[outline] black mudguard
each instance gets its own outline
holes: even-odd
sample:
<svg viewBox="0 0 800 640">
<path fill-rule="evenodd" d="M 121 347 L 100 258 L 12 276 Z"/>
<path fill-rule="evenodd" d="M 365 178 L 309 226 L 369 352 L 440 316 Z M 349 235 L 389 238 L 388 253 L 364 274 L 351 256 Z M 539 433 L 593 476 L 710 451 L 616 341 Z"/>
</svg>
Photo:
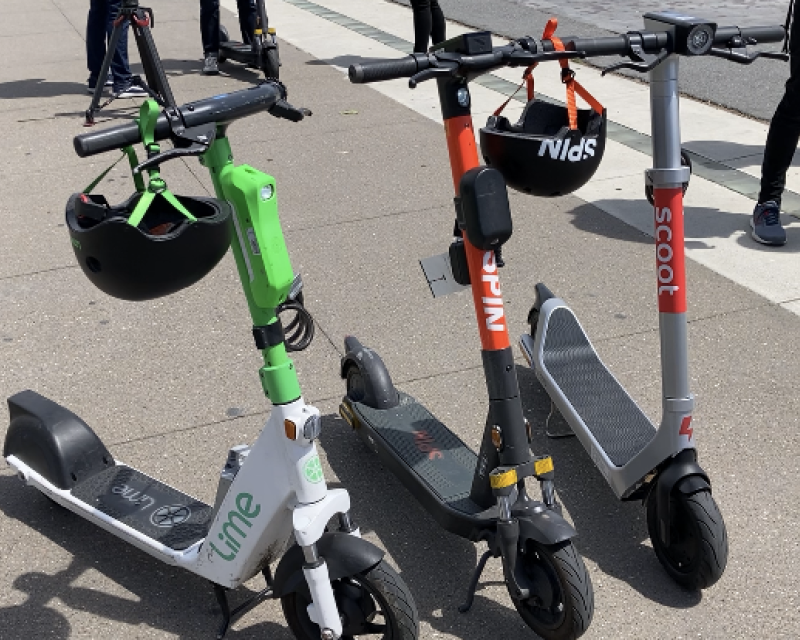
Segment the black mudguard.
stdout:
<svg viewBox="0 0 800 640">
<path fill-rule="evenodd" d="M 684 449 L 675 456 L 659 474 L 654 488 L 651 492 L 650 498 L 652 499 L 652 491 L 655 491 L 659 523 L 659 535 L 666 546 L 670 545 L 669 532 L 669 525 L 671 517 L 670 506 L 670 497 L 674 488 L 686 495 L 691 495 L 700 491 L 711 490 L 711 484 L 708 476 L 697 462 L 697 454 L 695 449 Z"/>
<path fill-rule="evenodd" d="M 365 394 L 359 401 L 373 408 L 380 409 L 391 409 L 399 404 L 399 395 L 393 384 L 387 369 L 377 352 L 365 347 L 354 336 L 348 336 L 345 340 L 345 355 L 342 360 L 340 374 L 343 379 L 347 377 L 347 372 L 350 366 L 356 366 L 360 372 L 363 379 Z"/>
<path fill-rule="evenodd" d="M 573 538 L 578 535 L 576 530 L 559 514 L 551 510 L 546 510 L 541 513 L 519 518 L 520 526 L 520 538 L 523 542 L 530 539 L 545 545 L 553 545 Z"/>
<path fill-rule="evenodd" d="M 10 425 L 5 440 L 3 457 L 15 456 L 59 489 L 70 490 L 81 481 L 116 463 L 100 439 L 86 423 L 67 409 L 31 390 L 26 390 L 9 398 Z"/>
<path fill-rule="evenodd" d="M 316 545 L 319 556 L 325 560 L 331 581 L 336 580 L 368 571 L 380 563 L 384 555 L 383 551 L 371 543 L 358 537 L 339 532 L 325 533 Z M 302 569 L 305 561 L 301 546 L 293 545 L 282 558 L 276 570 L 272 584 L 274 596 L 281 597 L 296 592 L 302 593 L 310 602 L 311 597 Z"/>
</svg>

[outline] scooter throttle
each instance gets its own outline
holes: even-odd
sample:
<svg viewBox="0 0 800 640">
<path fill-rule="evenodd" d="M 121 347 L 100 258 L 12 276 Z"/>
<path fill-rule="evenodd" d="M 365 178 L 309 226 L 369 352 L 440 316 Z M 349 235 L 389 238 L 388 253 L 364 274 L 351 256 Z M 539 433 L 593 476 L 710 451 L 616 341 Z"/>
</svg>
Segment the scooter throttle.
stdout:
<svg viewBox="0 0 800 640">
<path fill-rule="evenodd" d="M 409 77 L 432 66 L 426 54 L 413 54 L 405 58 L 354 64 L 349 67 L 349 78 L 351 82 L 358 84 Z"/>
</svg>

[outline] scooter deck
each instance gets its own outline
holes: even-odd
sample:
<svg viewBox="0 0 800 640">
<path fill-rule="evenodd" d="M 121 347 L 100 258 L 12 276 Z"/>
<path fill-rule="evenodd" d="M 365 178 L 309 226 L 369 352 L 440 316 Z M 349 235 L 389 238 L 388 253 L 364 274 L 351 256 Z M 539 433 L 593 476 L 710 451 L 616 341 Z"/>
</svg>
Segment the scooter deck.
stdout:
<svg viewBox="0 0 800 640">
<path fill-rule="evenodd" d="M 239 56 L 248 56 L 253 54 L 253 50 L 251 44 L 239 43 L 229 43 L 224 44 L 225 55 L 232 57 L 232 53 Z"/>
<path fill-rule="evenodd" d="M 486 511 L 469 498 L 473 477 L 477 462 L 477 455 L 456 435 L 410 395 L 399 392 L 400 402 L 396 407 L 389 409 L 376 409 L 354 401 L 351 406 L 359 419 L 369 424 L 373 431 L 396 456 L 421 479 L 438 499 L 449 508 L 467 515 L 473 515 Z"/>
<path fill-rule="evenodd" d="M 600 359 L 572 311 L 564 307 L 558 307 L 550 315 L 543 340 L 542 351 L 546 388 L 550 382 L 558 387 L 594 438 L 616 467 L 623 466 L 639 453 L 656 434 L 655 427 Z"/>
<path fill-rule="evenodd" d="M 173 550 L 185 550 L 206 536 L 211 524 L 212 508 L 207 505 L 132 468 L 118 464 L 93 475 L 74 486 L 71 491 L 73 497 Z"/>
</svg>

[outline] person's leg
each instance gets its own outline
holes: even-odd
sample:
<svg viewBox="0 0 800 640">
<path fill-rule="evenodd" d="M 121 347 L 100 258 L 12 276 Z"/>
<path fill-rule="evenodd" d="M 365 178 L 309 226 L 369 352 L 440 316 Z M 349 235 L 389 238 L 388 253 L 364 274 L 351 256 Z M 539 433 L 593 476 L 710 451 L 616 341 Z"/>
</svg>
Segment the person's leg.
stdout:
<svg viewBox="0 0 800 640">
<path fill-rule="evenodd" d="M 427 51 L 429 39 L 431 35 L 432 25 L 431 5 L 429 0 L 411 0 L 413 16 L 415 38 L 414 53 L 423 53 Z"/>
<path fill-rule="evenodd" d="M 786 84 L 784 96 L 778 106 L 771 122 L 766 144 L 762 166 L 761 189 L 759 195 L 759 203 L 773 201 L 780 207 L 782 193 L 785 187 L 786 172 L 790 165 L 800 139 L 800 25 L 794 20 L 790 35 L 790 77 Z"/>
<path fill-rule="evenodd" d="M 239 16 L 239 24 L 243 43 L 248 44 L 252 43 L 252 38 L 255 31 L 257 14 L 256 0 L 237 0 L 237 8 Z"/>
<path fill-rule="evenodd" d="M 797 19 L 799 5 L 795 4 L 789 40 L 790 58 L 790 77 L 786 84 L 784 94 L 771 121 L 764 152 L 759 197 L 751 218 L 752 238 L 764 244 L 778 246 L 785 244 L 786 236 L 780 220 L 780 207 L 788 170 L 800 139 L 800 23 Z"/>
<path fill-rule="evenodd" d="M 446 31 L 445 18 L 437 0 L 430 0 L 430 6 L 432 22 L 431 35 L 431 44 L 434 45 L 445 41 L 446 37 Z"/>
<path fill-rule="evenodd" d="M 200 14 L 201 36 L 202 40 L 204 57 L 208 56 L 209 54 L 218 55 L 219 47 L 220 15 L 219 0 L 200 0 Z"/>
<path fill-rule="evenodd" d="M 128 36 L 129 24 L 126 23 L 120 34 L 116 49 L 112 58 L 111 67 L 111 72 L 113 83 L 112 92 L 117 93 L 131 85 L 131 73 L 129 65 L 128 52 Z M 106 37 L 109 44 L 114 28 L 114 22 L 118 16 L 121 5 L 121 0 L 106 0 L 107 4 Z"/>
<path fill-rule="evenodd" d="M 107 6 L 106 0 L 90 0 L 90 6 L 87 18 L 86 39 L 87 65 L 89 72 L 89 87 L 92 88 L 96 85 L 106 51 L 106 38 Z"/>
</svg>

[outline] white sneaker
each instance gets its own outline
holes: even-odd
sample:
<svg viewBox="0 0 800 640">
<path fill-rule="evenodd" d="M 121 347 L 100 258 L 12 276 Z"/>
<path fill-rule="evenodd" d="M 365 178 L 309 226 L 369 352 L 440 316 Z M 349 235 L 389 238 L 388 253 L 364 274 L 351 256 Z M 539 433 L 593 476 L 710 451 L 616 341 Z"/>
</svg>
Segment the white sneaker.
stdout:
<svg viewBox="0 0 800 640">
<path fill-rule="evenodd" d="M 131 85 L 113 94 L 115 98 L 146 98 L 150 95 L 141 87 L 137 85 Z"/>
</svg>

